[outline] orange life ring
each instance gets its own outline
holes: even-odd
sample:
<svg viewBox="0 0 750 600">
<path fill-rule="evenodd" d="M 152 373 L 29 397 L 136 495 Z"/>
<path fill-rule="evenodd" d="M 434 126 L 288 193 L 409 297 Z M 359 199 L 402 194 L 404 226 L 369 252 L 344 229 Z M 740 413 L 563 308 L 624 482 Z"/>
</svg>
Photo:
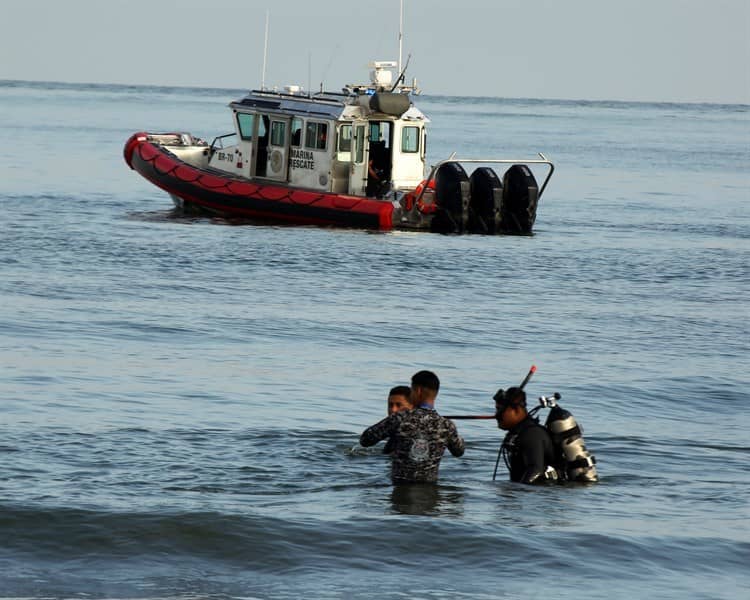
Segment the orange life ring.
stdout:
<svg viewBox="0 0 750 600">
<path fill-rule="evenodd" d="M 433 179 L 428 181 L 424 180 L 415 188 L 414 192 L 415 198 L 418 198 L 417 205 L 417 210 L 424 214 L 432 214 L 437 209 L 436 203 L 424 203 L 424 196 L 422 193 L 425 187 L 429 190 L 435 190 L 435 180 Z"/>
</svg>

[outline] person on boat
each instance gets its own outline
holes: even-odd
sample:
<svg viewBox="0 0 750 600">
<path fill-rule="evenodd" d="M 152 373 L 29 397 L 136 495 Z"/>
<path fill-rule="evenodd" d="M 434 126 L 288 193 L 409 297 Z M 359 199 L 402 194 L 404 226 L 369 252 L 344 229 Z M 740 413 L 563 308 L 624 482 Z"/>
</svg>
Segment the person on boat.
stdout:
<svg viewBox="0 0 750 600">
<path fill-rule="evenodd" d="M 411 390 L 409 386 L 400 385 L 392 388 L 389 392 L 387 402 L 387 413 L 389 416 L 398 412 L 413 409 L 410 398 Z M 383 454 L 391 454 L 395 448 L 395 438 L 391 436 L 386 443 L 383 449 Z"/>
<path fill-rule="evenodd" d="M 495 398 L 496 412 L 495 416 L 499 428 L 507 431 L 501 449 L 510 477 L 511 481 L 529 484 L 538 484 L 559 480 L 559 475 L 555 465 L 555 454 L 552 440 L 546 428 L 528 413 L 526 405 L 526 393 L 518 387 L 511 387 Z"/>
<path fill-rule="evenodd" d="M 411 401 L 413 409 L 394 413 L 364 431 L 360 437 L 360 444 L 365 447 L 372 446 L 383 439 L 392 439 L 393 443 L 391 478 L 394 484 L 413 483 L 433 483 L 437 481 L 440 462 L 446 448 L 456 457 L 462 456 L 465 449 L 465 442 L 459 435 L 453 422 L 439 415 L 434 407 L 440 384 L 437 376 L 429 371 L 419 371 L 411 378 Z"/>
<path fill-rule="evenodd" d="M 377 197 L 380 190 L 382 181 L 381 178 L 382 171 L 378 170 L 374 165 L 374 161 L 371 157 L 368 163 L 368 176 L 366 190 L 366 195 L 369 197 Z"/>
</svg>

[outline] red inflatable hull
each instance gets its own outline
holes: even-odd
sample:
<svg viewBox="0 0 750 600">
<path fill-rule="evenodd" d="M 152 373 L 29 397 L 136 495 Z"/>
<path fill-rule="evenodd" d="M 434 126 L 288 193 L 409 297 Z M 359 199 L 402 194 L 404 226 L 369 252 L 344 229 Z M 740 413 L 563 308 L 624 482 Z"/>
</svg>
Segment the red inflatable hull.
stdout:
<svg viewBox="0 0 750 600">
<path fill-rule="evenodd" d="M 141 132 L 130 137 L 124 148 L 124 157 L 127 164 L 152 183 L 187 203 L 227 216 L 276 220 L 299 224 L 325 225 L 385 230 L 392 229 L 394 207 L 390 202 L 346 195 L 305 190 L 277 184 L 262 184 L 215 171 L 197 168 L 181 160 L 157 144 L 148 141 L 148 134 Z"/>
</svg>

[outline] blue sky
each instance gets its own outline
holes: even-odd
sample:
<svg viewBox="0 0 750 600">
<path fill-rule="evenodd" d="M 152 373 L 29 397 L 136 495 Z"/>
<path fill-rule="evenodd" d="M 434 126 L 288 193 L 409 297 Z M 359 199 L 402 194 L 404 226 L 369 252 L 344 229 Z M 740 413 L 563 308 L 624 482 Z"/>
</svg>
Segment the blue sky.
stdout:
<svg viewBox="0 0 750 600">
<path fill-rule="evenodd" d="M 583 99 L 750 103 L 750 0 L 451 0 L 405 0 L 404 56 L 413 55 L 407 77 L 416 77 L 425 93 L 454 95 Z M 270 10 L 270 39 L 266 78 L 267 86 L 296 84 L 317 89 L 322 81 L 328 90 L 366 79 L 368 60 L 397 60 L 399 0 L 370 2 L 335 0 L 64 0 L 0 0 L 0 79 L 250 88 L 261 85 L 265 12 Z"/>
</svg>

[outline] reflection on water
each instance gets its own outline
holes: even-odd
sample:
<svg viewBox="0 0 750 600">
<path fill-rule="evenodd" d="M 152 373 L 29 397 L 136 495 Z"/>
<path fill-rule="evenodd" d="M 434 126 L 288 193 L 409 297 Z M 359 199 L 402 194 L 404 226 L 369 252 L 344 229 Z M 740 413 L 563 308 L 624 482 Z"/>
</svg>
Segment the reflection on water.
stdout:
<svg viewBox="0 0 750 600">
<path fill-rule="evenodd" d="M 390 497 L 392 508 L 395 513 L 407 515 L 442 516 L 459 516 L 463 514 L 463 493 L 458 489 L 441 486 L 437 484 L 420 483 L 410 484 L 394 485 Z"/>
</svg>

